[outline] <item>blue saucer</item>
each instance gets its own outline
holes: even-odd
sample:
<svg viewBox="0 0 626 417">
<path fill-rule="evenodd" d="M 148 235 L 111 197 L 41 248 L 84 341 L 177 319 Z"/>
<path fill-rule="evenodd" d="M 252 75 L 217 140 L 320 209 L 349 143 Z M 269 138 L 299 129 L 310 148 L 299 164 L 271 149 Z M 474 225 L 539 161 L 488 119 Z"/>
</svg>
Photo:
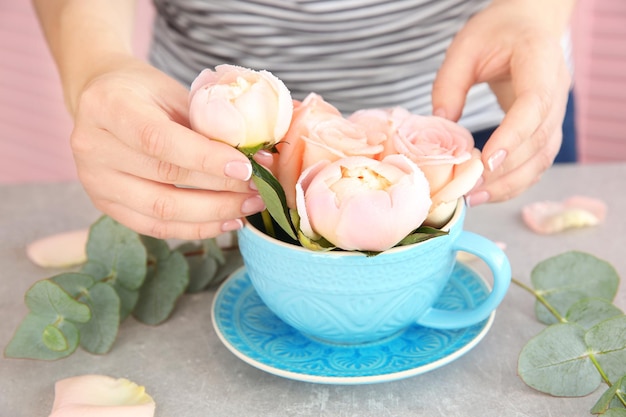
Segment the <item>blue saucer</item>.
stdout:
<svg viewBox="0 0 626 417">
<path fill-rule="evenodd" d="M 218 336 L 230 351 L 245 362 L 269 373 L 291 379 L 317 383 L 348 385 L 385 382 L 418 375 L 448 364 L 466 353 L 479 343 L 487 333 L 493 322 L 495 311 L 484 322 L 466 328 L 453 330 L 436 330 L 415 325 L 381 341 L 356 345 L 334 345 L 310 339 L 282 321 L 269 310 L 259 298 L 243 267 L 233 273 L 229 279 L 222 284 L 214 298 L 212 310 L 213 325 Z M 436 308 L 451 310 L 461 310 L 471 308 L 487 297 L 489 289 L 484 279 L 474 270 L 462 263 L 457 263 L 451 279 L 437 303 Z"/>
</svg>

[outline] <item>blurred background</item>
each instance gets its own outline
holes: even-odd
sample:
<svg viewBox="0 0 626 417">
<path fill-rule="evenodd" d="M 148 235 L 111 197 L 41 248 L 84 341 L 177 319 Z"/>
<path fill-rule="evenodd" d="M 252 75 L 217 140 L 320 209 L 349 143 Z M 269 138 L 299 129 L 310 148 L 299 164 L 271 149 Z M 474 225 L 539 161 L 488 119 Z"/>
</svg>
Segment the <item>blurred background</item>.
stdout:
<svg viewBox="0 0 626 417">
<path fill-rule="evenodd" d="M 56 70 L 29 0 L 0 0 L 0 183 L 51 182 L 74 180 L 76 175 L 69 145 L 71 122 L 64 106 Z M 578 138 L 581 163 L 626 161 L 626 0 L 579 0 L 572 27 L 574 51 Z M 147 57 L 153 12 L 150 0 L 138 0 L 135 49 L 138 56 Z"/>
</svg>

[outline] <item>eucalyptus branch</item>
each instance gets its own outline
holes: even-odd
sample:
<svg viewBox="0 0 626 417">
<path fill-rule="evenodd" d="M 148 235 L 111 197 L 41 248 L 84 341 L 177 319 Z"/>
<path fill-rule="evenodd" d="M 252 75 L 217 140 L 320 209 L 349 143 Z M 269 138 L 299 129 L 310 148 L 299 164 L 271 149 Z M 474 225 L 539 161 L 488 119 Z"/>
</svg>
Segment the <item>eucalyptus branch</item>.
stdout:
<svg viewBox="0 0 626 417">
<path fill-rule="evenodd" d="M 550 313 L 561 323 L 567 323 L 568 321 L 547 301 L 544 296 L 532 288 L 526 285 L 520 281 L 512 277 L 511 281 L 515 284 L 533 295 L 543 306 L 547 308 Z"/>
</svg>

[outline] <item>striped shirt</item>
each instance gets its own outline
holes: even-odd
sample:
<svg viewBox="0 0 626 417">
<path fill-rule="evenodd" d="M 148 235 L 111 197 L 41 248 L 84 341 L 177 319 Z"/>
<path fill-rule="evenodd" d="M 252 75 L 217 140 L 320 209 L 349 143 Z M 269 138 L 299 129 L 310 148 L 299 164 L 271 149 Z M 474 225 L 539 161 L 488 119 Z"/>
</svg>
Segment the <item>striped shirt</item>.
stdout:
<svg viewBox="0 0 626 417">
<path fill-rule="evenodd" d="M 150 56 L 152 63 L 188 86 L 201 70 L 225 63 L 270 71 L 285 83 L 295 99 L 303 99 L 309 92 L 315 92 L 346 114 L 360 109 L 402 106 L 416 114 L 430 114 L 432 82 L 453 37 L 471 16 L 486 6 L 492 0 L 154 0 L 158 12 Z M 503 115 L 494 96 L 485 83 L 472 87 L 460 123 L 474 131 L 498 125 Z"/>
</svg>

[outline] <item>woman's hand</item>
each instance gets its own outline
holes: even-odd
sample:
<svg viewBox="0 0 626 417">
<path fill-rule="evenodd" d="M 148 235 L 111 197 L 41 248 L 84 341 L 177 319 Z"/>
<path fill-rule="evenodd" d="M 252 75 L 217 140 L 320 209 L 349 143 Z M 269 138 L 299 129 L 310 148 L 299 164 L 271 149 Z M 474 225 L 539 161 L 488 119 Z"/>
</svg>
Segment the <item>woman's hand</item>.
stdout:
<svg viewBox="0 0 626 417">
<path fill-rule="evenodd" d="M 482 158 L 486 168 L 482 183 L 468 196 L 469 204 L 475 205 L 490 201 L 502 201 L 516 196 L 537 181 L 545 170 L 550 167 L 560 148 L 562 137 L 562 125 L 571 79 L 560 43 L 567 27 L 573 6 L 573 0 L 495 0 L 492 4 L 471 18 L 453 40 L 435 80 L 432 95 L 434 113 L 455 120 L 459 119 L 469 88 L 474 84 L 488 82 L 506 114 L 501 124 L 485 145 Z"/>
<path fill-rule="evenodd" d="M 251 165 L 244 155 L 228 145 L 211 140 L 190 130 L 188 126 L 188 91 L 176 81 L 142 61 L 125 56 L 110 59 L 106 66 L 106 70 L 89 81 L 75 101 L 75 125 L 71 141 L 80 180 L 96 207 L 125 225 L 140 233 L 160 238 L 195 239 L 213 237 L 223 232 L 241 227 L 241 217 L 263 210 L 264 205 L 258 194 L 250 185 Z"/>
</svg>

